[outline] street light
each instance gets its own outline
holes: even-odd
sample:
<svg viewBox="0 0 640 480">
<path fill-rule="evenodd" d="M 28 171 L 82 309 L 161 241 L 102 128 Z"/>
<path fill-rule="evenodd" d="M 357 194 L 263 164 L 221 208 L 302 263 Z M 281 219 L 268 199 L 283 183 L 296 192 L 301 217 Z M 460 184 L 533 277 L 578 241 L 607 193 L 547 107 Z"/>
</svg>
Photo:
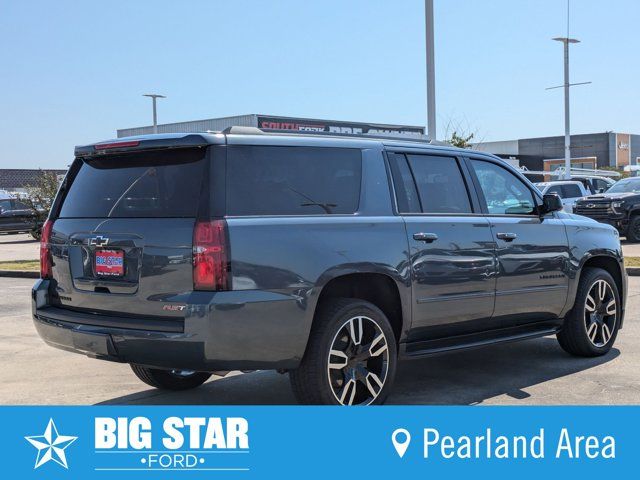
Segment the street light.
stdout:
<svg viewBox="0 0 640 480">
<path fill-rule="evenodd" d="M 167 97 L 159 94 L 143 94 L 143 96 L 152 98 L 153 114 L 153 133 L 156 134 L 158 133 L 157 122 L 157 111 L 156 102 L 157 98 L 165 98 Z"/>
<path fill-rule="evenodd" d="M 570 109 L 569 90 L 571 86 L 590 84 L 592 82 L 584 82 L 571 84 L 569 80 L 569 44 L 581 43 L 578 39 L 569 37 L 570 17 L 570 0 L 567 0 L 567 36 L 553 38 L 554 41 L 562 42 L 564 47 L 564 81 L 563 85 L 547 88 L 547 90 L 559 88 L 564 88 L 564 110 L 565 132 L 564 150 L 565 168 L 565 179 L 571 179 L 571 156 L 570 133 Z"/>
<path fill-rule="evenodd" d="M 548 90 L 562 87 L 564 90 L 564 112 L 565 134 L 564 148 L 565 170 L 565 179 L 571 179 L 571 168 L 570 123 L 570 98 L 569 90 L 571 86 L 578 85 L 588 84 L 592 82 L 584 82 L 571 84 L 569 80 L 569 44 L 581 43 L 580 41 L 574 38 L 564 37 L 557 37 L 552 40 L 562 42 L 564 46 L 564 83 L 560 86 L 546 88 Z"/>
</svg>

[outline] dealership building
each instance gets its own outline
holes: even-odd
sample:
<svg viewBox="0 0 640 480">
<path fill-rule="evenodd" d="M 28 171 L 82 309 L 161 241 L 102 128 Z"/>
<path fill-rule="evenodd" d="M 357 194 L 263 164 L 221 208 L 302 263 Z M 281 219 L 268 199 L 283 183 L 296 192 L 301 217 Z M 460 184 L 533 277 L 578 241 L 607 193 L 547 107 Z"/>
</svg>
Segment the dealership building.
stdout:
<svg viewBox="0 0 640 480">
<path fill-rule="evenodd" d="M 212 131 L 221 131 L 229 127 L 235 126 L 256 127 L 264 130 L 302 132 L 323 132 L 343 134 L 376 135 L 386 135 L 404 137 L 408 136 L 421 138 L 424 134 L 424 128 L 419 126 L 397 125 L 353 122 L 276 116 L 271 115 L 250 114 L 201 120 L 162 124 L 157 125 L 158 133 L 188 133 Z M 138 127 L 121 129 L 117 130 L 117 138 L 153 133 L 153 126 Z"/>
<path fill-rule="evenodd" d="M 595 169 L 605 167 L 610 167 L 621 169 L 628 165 L 640 165 L 640 135 L 624 133 L 605 132 L 601 133 L 571 135 L 571 159 L 572 167 L 579 168 Z M 542 171 L 552 171 L 560 166 L 564 166 L 564 136 L 532 138 L 505 141 L 485 142 L 474 145 L 475 149 L 495 154 L 529 170 Z"/>
</svg>

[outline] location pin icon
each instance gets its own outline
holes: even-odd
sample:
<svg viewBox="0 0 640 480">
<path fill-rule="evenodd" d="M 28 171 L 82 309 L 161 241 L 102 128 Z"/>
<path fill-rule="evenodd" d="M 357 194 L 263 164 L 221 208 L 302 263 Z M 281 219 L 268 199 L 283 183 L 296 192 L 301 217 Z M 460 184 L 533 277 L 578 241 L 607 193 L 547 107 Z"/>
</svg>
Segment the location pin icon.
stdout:
<svg viewBox="0 0 640 480">
<path fill-rule="evenodd" d="M 411 435 L 406 429 L 402 428 L 398 428 L 393 432 L 392 437 L 392 442 L 400 458 L 402 458 L 406 452 L 410 443 L 411 439 Z"/>
</svg>

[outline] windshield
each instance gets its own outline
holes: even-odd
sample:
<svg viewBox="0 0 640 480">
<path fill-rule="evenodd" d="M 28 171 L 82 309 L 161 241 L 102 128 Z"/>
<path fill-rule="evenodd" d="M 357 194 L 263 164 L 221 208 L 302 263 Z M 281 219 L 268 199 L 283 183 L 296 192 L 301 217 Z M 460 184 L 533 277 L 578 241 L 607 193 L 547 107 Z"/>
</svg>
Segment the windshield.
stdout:
<svg viewBox="0 0 640 480">
<path fill-rule="evenodd" d="M 620 180 L 607 190 L 607 193 L 640 193 L 640 178 L 635 179 L 628 179 Z"/>
</svg>

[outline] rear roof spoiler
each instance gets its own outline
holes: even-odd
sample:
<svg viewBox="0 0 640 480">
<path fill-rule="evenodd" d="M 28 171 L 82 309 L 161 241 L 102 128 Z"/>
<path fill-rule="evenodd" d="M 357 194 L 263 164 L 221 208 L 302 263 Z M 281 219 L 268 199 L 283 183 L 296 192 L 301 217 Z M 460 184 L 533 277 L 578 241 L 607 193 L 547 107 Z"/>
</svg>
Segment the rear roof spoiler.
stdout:
<svg viewBox="0 0 640 480">
<path fill-rule="evenodd" d="M 127 137 L 75 147 L 75 156 L 80 157 L 95 156 L 136 151 L 153 149 L 174 148 L 190 148 L 206 146 L 212 144 L 224 143 L 224 137 L 221 135 L 202 133 L 203 134 L 171 134 L 147 135 L 131 137 Z"/>
</svg>

